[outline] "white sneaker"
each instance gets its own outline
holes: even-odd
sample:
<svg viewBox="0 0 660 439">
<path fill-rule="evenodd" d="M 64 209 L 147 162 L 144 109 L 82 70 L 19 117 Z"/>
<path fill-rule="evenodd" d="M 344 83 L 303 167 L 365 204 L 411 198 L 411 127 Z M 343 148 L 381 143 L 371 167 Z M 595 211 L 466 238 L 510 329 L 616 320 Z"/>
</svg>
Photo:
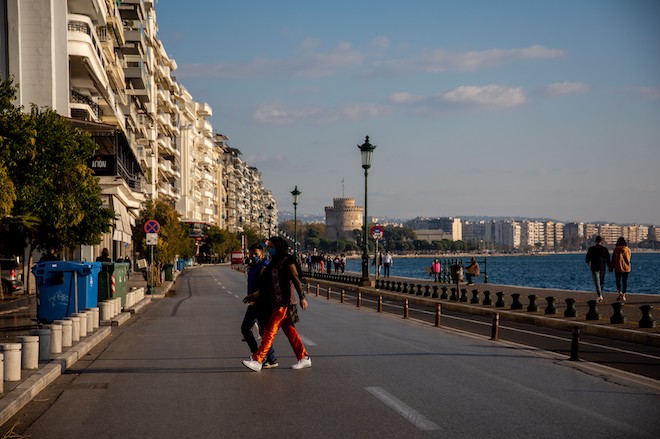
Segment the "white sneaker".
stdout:
<svg viewBox="0 0 660 439">
<path fill-rule="evenodd" d="M 291 366 L 292 369 L 297 370 L 306 368 L 310 368 L 312 364 L 311 359 L 309 356 L 307 356 Z"/>
<path fill-rule="evenodd" d="M 250 359 L 242 361 L 243 365 L 248 368 L 256 372 L 257 372 L 261 371 L 262 367 L 262 363 L 259 362 L 250 358 Z"/>
</svg>

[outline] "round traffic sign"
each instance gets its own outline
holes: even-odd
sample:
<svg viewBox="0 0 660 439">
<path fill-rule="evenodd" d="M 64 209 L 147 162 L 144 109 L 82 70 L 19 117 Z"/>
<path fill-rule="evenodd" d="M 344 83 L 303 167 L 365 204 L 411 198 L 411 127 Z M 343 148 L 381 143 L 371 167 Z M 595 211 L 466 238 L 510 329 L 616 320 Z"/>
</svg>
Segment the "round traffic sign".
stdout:
<svg viewBox="0 0 660 439">
<path fill-rule="evenodd" d="M 379 240 L 383 238 L 384 234 L 384 230 L 381 226 L 377 225 L 374 225 L 370 230 L 371 235 L 375 240 Z"/>
<path fill-rule="evenodd" d="M 158 233 L 160 229 L 160 225 L 156 220 L 152 219 L 147 221 L 144 225 L 144 229 L 145 233 Z"/>
</svg>

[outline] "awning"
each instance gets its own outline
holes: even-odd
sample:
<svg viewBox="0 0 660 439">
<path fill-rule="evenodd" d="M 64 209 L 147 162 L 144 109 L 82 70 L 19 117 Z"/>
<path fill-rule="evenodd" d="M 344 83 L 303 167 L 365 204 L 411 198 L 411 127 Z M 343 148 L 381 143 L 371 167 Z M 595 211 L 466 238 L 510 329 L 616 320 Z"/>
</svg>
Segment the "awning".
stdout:
<svg viewBox="0 0 660 439">
<path fill-rule="evenodd" d="M 129 243 L 132 241 L 131 219 L 125 205 L 119 201 L 119 199 L 113 196 L 112 201 L 113 209 L 115 213 L 115 224 L 113 236 L 113 240 Z"/>
</svg>

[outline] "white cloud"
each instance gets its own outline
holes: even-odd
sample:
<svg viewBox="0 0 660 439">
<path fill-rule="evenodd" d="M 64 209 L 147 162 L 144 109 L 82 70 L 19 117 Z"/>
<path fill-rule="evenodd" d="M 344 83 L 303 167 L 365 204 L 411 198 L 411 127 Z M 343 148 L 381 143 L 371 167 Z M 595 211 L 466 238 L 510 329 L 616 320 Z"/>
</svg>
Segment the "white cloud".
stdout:
<svg viewBox="0 0 660 439">
<path fill-rule="evenodd" d="M 422 96 L 416 95 L 406 92 L 398 92 L 392 93 L 389 97 L 389 101 L 395 104 L 408 105 L 413 104 L 417 104 L 426 100 L 426 98 Z"/>
<path fill-rule="evenodd" d="M 586 84 L 578 82 L 561 82 L 557 83 L 549 84 L 543 88 L 544 95 L 552 96 L 567 95 L 571 94 L 584 93 L 590 91 L 590 86 Z"/>
<path fill-rule="evenodd" d="M 658 87 L 638 87 L 637 89 L 637 93 L 638 93 L 644 98 L 650 100 L 656 100 L 660 99 L 660 88 Z"/>
<path fill-rule="evenodd" d="M 330 76 L 341 71 L 351 70 L 356 68 L 363 64 L 366 55 L 355 49 L 349 42 L 342 42 L 332 50 L 327 52 L 313 52 L 305 54 L 301 59 L 297 60 L 294 75 L 302 77 L 315 77 Z"/>
<path fill-rule="evenodd" d="M 390 41 L 388 37 L 384 36 L 380 36 L 375 38 L 371 41 L 370 46 L 371 47 L 378 50 L 383 50 L 388 49 L 390 45 Z"/>
<path fill-rule="evenodd" d="M 486 86 L 461 86 L 453 90 L 446 92 L 441 95 L 441 99 L 446 102 L 456 104 L 496 108 L 509 108 L 522 105 L 527 101 L 524 92 L 521 88 L 511 87 L 507 87 L 496 85 L 488 85 Z"/>
<path fill-rule="evenodd" d="M 395 109 L 389 105 L 366 104 L 353 104 L 326 109 L 318 108 L 293 108 L 280 103 L 263 103 L 253 112 L 253 117 L 255 121 L 266 124 L 287 125 L 295 123 L 299 121 L 305 121 L 312 123 L 320 124 L 344 120 L 356 121 L 368 118 L 378 117 L 391 114 Z"/>
<path fill-rule="evenodd" d="M 319 109 L 293 109 L 279 103 L 263 103 L 253 112 L 253 118 L 258 122 L 269 124 L 281 125 L 285 125 L 293 123 L 299 120 L 308 118 L 319 113 Z"/>
</svg>

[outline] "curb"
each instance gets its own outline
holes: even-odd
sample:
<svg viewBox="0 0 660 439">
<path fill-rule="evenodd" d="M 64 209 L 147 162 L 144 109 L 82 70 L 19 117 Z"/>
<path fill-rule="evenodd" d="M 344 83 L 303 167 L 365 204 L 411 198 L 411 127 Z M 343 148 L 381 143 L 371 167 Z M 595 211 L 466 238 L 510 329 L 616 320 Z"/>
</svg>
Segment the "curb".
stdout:
<svg viewBox="0 0 660 439">
<path fill-rule="evenodd" d="M 4 424 L 16 414 L 40 392 L 59 377 L 66 369 L 75 363 L 99 343 L 111 334 L 111 330 L 109 327 L 100 327 L 97 331 L 65 352 L 59 355 L 25 380 L 14 389 L 5 394 L 0 400 L 0 425 Z"/>
</svg>

